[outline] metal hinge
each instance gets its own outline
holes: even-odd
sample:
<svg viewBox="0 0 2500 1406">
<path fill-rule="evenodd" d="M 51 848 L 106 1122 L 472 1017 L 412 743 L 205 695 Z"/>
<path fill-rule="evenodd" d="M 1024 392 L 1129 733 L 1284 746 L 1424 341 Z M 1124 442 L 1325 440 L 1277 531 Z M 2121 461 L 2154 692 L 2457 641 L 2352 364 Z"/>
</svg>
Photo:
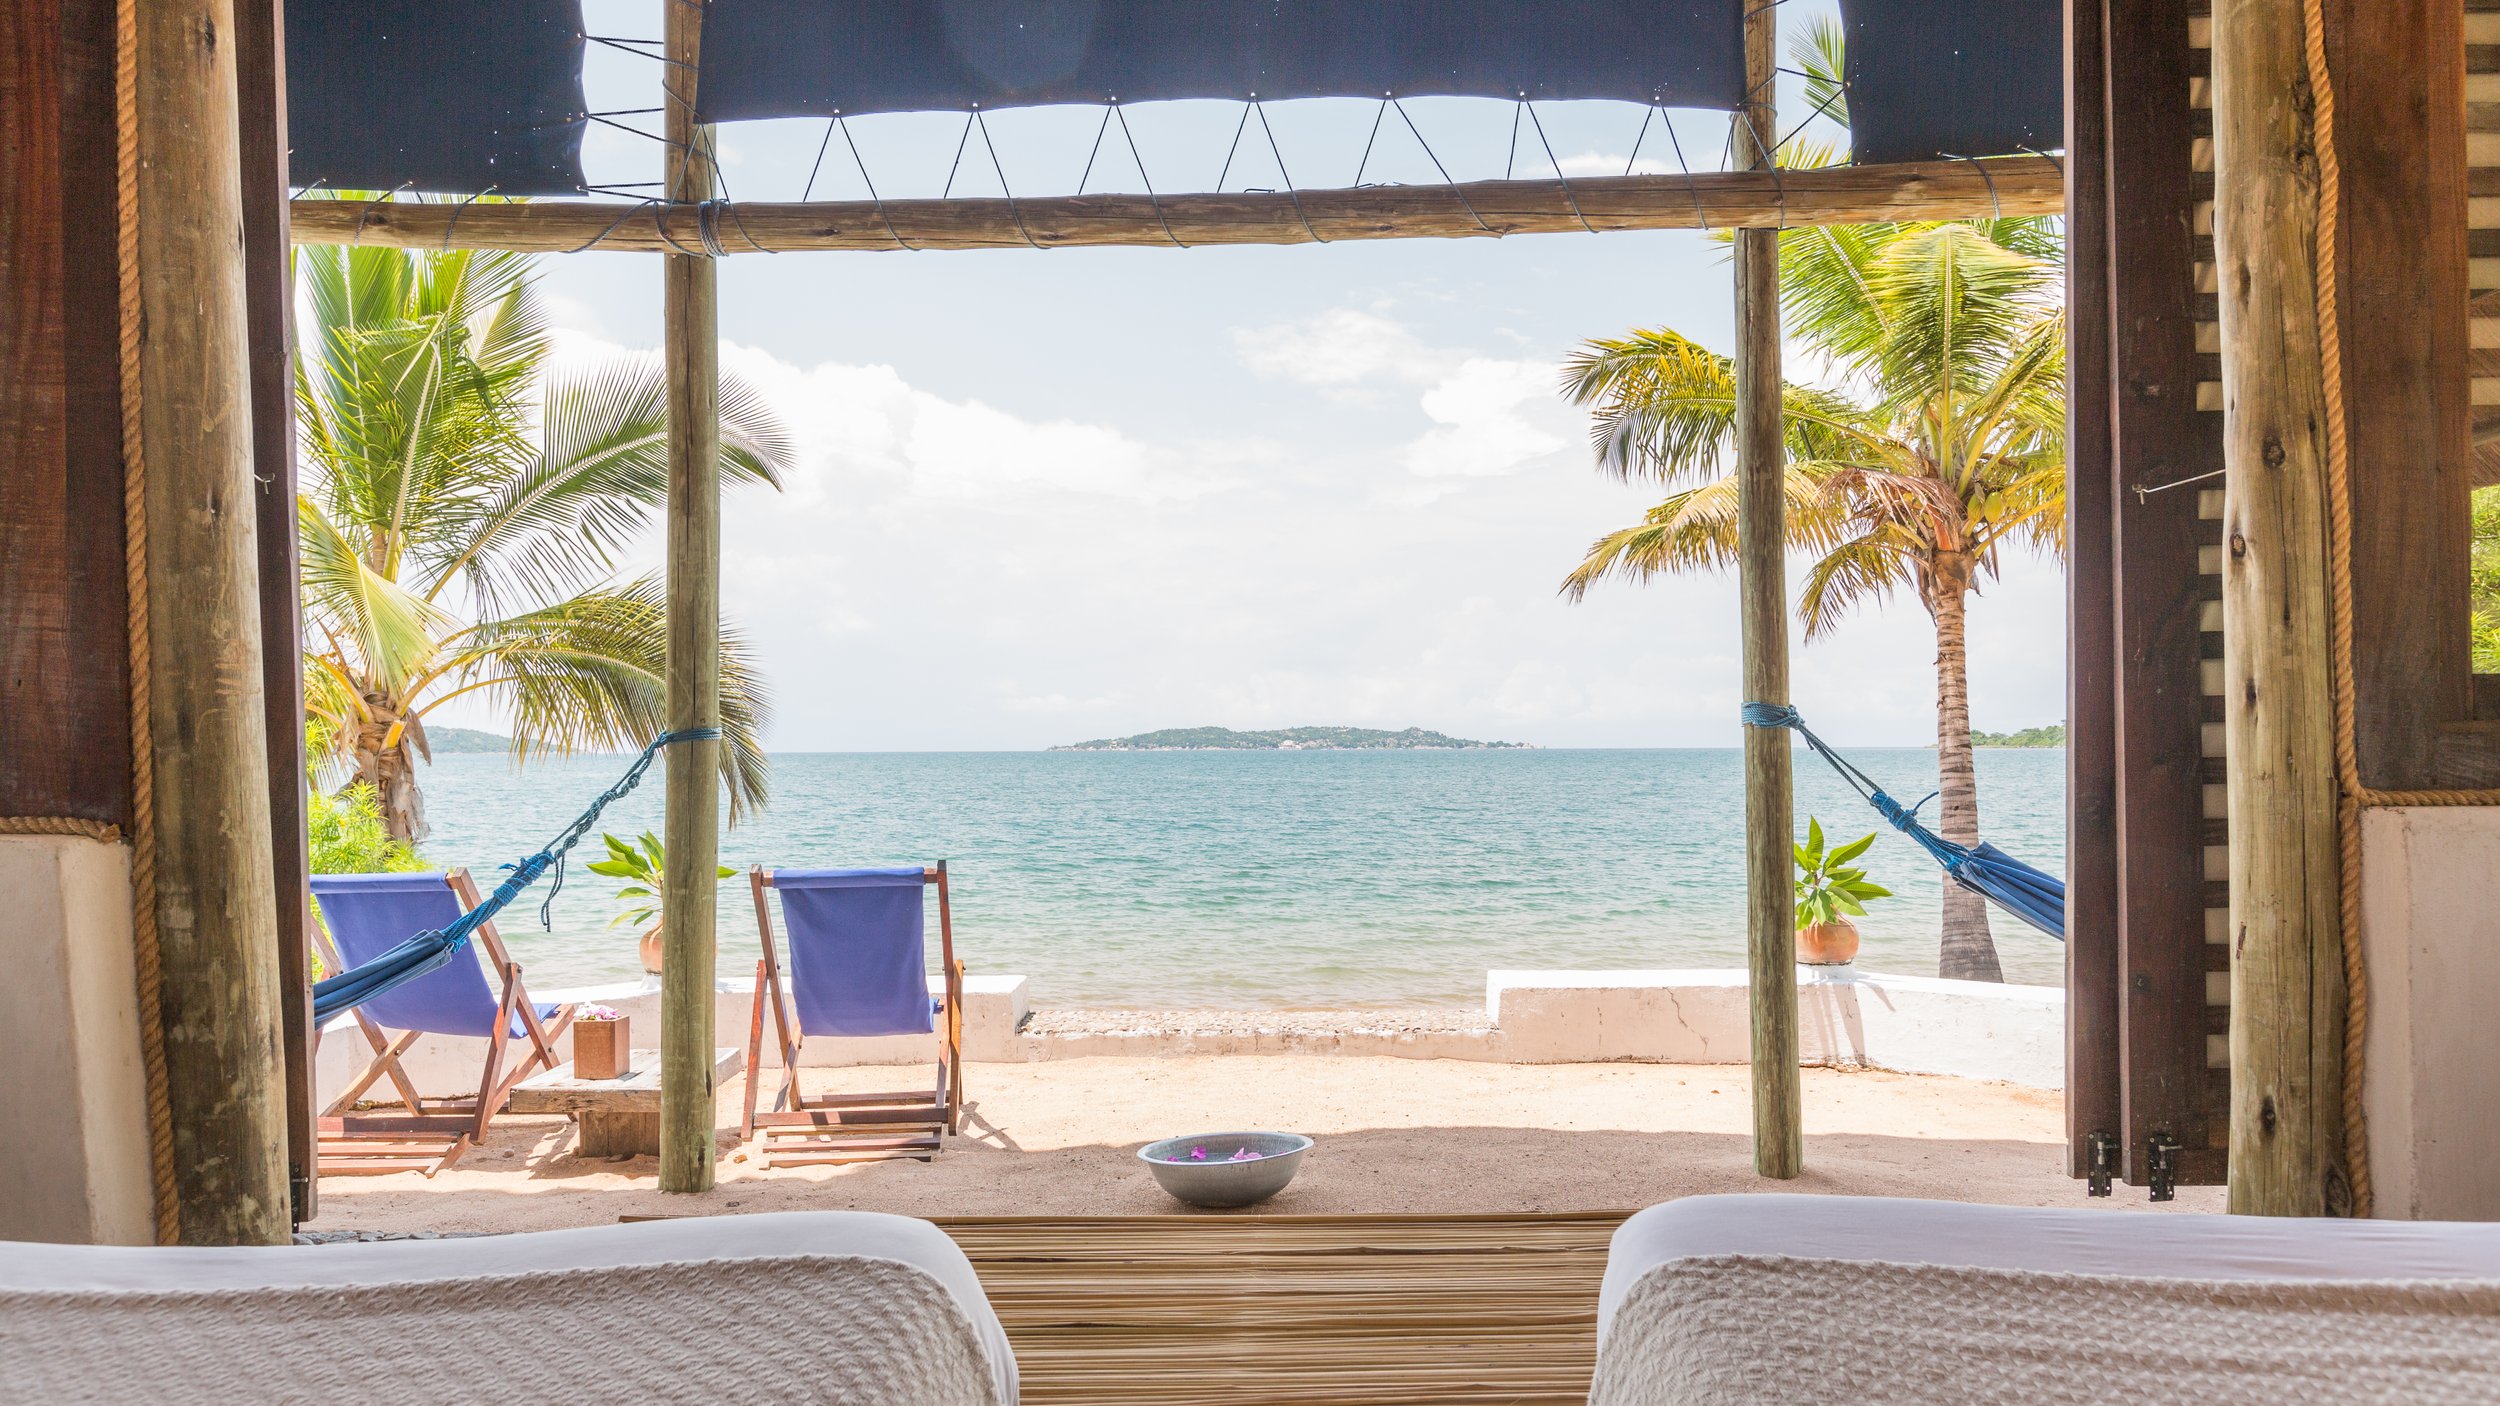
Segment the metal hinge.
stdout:
<svg viewBox="0 0 2500 1406">
<path fill-rule="evenodd" d="M 291 1222 L 298 1228 L 311 1219 L 309 1212 L 312 1190 L 311 1179 L 303 1170 L 290 1168 L 288 1182 Z"/>
<path fill-rule="evenodd" d="M 2087 1166 L 2087 1196 L 2097 1198 L 2106 1198 L 2112 1195 L 2121 1145 L 2117 1137 L 2105 1131 L 2094 1131 L 2086 1136 Z"/>
<path fill-rule="evenodd" d="M 2175 1199 L 2178 1154 L 2182 1146 L 2169 1132 L 2157 1130 L 2151 1134 L 2148 1143 L 2148 1179 L 2149 1199 L 2154 1202 L 2167 1202 Z"/>
</svg>

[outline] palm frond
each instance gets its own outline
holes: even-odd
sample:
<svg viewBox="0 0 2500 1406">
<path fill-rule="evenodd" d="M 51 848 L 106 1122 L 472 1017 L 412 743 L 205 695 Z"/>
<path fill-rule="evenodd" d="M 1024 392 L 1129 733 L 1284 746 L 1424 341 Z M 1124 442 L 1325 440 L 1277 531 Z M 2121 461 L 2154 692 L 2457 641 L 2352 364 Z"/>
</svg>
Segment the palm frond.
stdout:
<svg viewBox="0 0 2500 1406">
<path fill-rule="evenodd" d="M 1625 480 L 1648 479 L 1671 485 L 1715 474 L 1734 441 L 1735 375 L 1732 361 L 1669 329 L 1637 331 L 1619 339 L 1593 339 L 1565 361 L 1564 390 L 1575 403 L 1595 406 L 1590 428 L 1599 468 Z M 1822 458 L 1842 443 L 1865 440 L 1875 429 L 1866 415 L 1843 397 L 1811 387 L 1789 384 L 1782 387 L 1784 432 L 1792 456 Z"/>
<path fill-rule="evenodd" d="M 1917 546 L 1894 524 L 1882 524 L 1821 554 L 1810 568 L 1801 587 L 1798 610 L 1809 641 L 1828 636 L 1851 611 L 1866 603 L 1888 600 L 1895 590 L 1915 584 Z"/>
<path fill-rule="evenodd" d="M 1608 577 L 1637 582 L 1663 574 L 1727 568 L 1736 564 L 1740 539 L 1738 529 L 1739 482 L 1731 475 L 1671 495 L 1647 513 L 1642 524 L 1610 533 L 1593 543 L 1579 566 L 1566 577 L 1559 590 L 1569 601 L 1581 600 L 1591 586 Z M 1848 522 L 1846 501 L 1830 492 L 1821 464 L 1790 464 L 1784 478 L 1784 537 L 1790 550 L 1825 551 L 1845 538 Z"/>
<path fill-rule="evenodd" d="M 352 542 L 309 497 L 300 498 L 298 516 L 303 604 L 307 619 L 329 636 L 353 641 L 358 656 L 349 663 L 354 674 L 371 684 L 390 690 L 400 689 L 427 667 L 435 654 L 437 637 L 452 627 L 450 619 L 439 610 L 372 567 Z"/>
<path fill-rule="evenodd" d="M 564 368 L 548 378 L 538 422 L 538 451 L 481 494 L 478 511 L 458 535 L 445 538 L 429 566 L 426 591 L 437 596 L 457 579 L 490 615 L 527 600 L 543 600 L 606 579 L 617 553 L 644 530 L 667 497 L 669 455 L 665 369 L 658 357 L 638 354 Z M 789 437 L 758 391 L 740 379 L 724 377 L 720 397 L 722 476 L 725 482 L 778 485 L 794 460 Z"/>
<path fill-rule="evenodd" d="M 2042 261 L 1998 245 L 1968 223 L 1950 222 L 1910 227 L 1888 243 L 1867 272 L 1871 296 L 1883 309 L 1890 330 L 1875 358 L 1886 403 L 1893 413 L 1957 419 L 1957 399 L 1989 379 L 1995 364 L 2049 308 L 2057 286 L 2053 269 Z"/>
<path fill-rule="evenodd" d="M 511 718 L 516 751 L 529 758 L 585 750 L 637 750 L 666 728 L 667 623 L 664 587 L 656 577 L 643 577 L 612 590 L 588 592 L 551 606 L 483 624 L 467 632 L 441 668 L 458 686 L 426 704 L 428 710 L 464 693 L 483 692 L 503 704 Z M 738 823 L 765 800 L 767 767 L 759 736 L 769 700 L 742 634 L 725 624 L 720 631 L 721 773 L 729 795 L 731 824 Z"/>
<path fill-rule="evenodd" d="M 1845 30 L 1836 16 L 1822 15 L 1809 20 L 1803 30 L 1793 35 L 1789 47 L 1791 61 L 1804 77 L 1804 95 L 1810 111 L 1816 112 L 1844 129 L 1850 125 L 1847 90 Z"/>
</svg>

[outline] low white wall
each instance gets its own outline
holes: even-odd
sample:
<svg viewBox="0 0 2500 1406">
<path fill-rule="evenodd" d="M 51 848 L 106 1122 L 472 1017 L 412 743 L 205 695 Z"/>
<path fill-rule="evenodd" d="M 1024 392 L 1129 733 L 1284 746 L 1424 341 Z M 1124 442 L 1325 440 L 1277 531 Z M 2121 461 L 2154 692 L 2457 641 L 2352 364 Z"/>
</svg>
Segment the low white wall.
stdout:
<svg viewBox="0 0 2500 1406">
<path fill-rule="evenodd" d="M 136 999 L 129 851 L 122 843 L 67 836 L 0 836 L 0 950 L 10 959 L 0 996 L 0 1090 L 0 1240 L 141 1244 L 154 1242 L 153 1183 Z"/>
<path fill-rule="evenodd" d="M 1799 967 L 1801 1062 L 1993 1079 L 2049 1089 L 2064 1085 L 2062 989 L 1863 973 L 1846 967 Z M 1494 971 L 1488 977 L 1488 1008 L 1505 1045 L 1501 1058 L 1523 1063 L 1629 1060 L 1669 1063 L 1744 1063 L 1751 1057 L 1747 974 L 1734 969 L 1632 971 Z"/>
<path fill-rule="evenodd" d="M 1027 980 L 1013 975 L 971 976 L 966 981 L 966 1057 L 975 1062 L 1023 1062 L 1096 1056 L 1331 1054 L 1524 1063 L 1604 1062 L 1743 1063 L 1750 1057 L 1745 973 L 1729 970 L 1499 971 L 1489 973 L 1485 1019 L 1462 1028 L 1413 1030 L 1388 1017 L 1372 1028 L 1355 1013 L 1333 1013 L 1327 1021 L 1297 1020 L 1295 1013 L 1229 1014 L 1205 1028 L 1173 1028 L 1168 1017 L 1142 1017 L 1132 1029 L 1101 1021 L 1082 1031 L 1035 1033 L 1024 1028 L 1030 1008 Z M 2001 1080 L 2043 1088 L 2063 1087 L 2063 997 L 2059 989 L 1863 974 L 1851 968 L 1800 968 L 1802 1061 Z M 478 1078 L 481 1041 L 435 1038 L 419 1042 L 404 1059 L 424 1093 L 461 1093 Z M 934 1059 L 933 1037 L 808 1041 L 801 1059 L 805 1066 L 918 1063 Z M 657 989 L 623 986 L 537 993 L 541 1000 L 592 1001 L 615 1007 L 633 1020 L 636 1046 L 656 1047 Z M 326 1100 L 363 1065 L 365 1045 L 350 1025 L 334 1024 L 322 1043 L 319 1078 Z M 753 1007 L 751 981 L 718 986 L 717 1041 L 744 1046 Z M 779 1065 L 768 1023 L 762 1065 Z"/>
</svg>

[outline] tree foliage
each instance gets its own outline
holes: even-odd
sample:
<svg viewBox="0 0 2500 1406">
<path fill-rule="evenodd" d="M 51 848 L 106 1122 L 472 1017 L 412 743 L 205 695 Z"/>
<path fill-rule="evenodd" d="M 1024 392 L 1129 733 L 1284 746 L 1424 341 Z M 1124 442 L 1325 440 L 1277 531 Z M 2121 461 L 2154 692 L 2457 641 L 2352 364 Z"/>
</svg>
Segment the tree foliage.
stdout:
<svg viewBox="0 0 2500 1406">
<path fill-rule="evenodd" d="M 657 579 L 618 580 L 619 555 L 646 531 L 667 497 L 666 375 L 655 356 L 555 359 L 527 256 L 487 251 L 424 253 L 369 247 L 306 246 L 295 254 L 305 310 L 295 388 L 304 482 L 299 506 L 308 712 L 332 740 L 333 758 L 374 789 L 391 834 L 412 839 L 426 832 L 411 760 L 428 755 L 423 719 L 437 707 L 475 694 L 509 715 L 516 759 L 583 749 L 636 750 L 663 728 L 666 617 Z M 757 734 L 767 699 L 741 639 L 725 629 L 722 652 L 723 769 L 733 821 L 764 798 L 766 769 Z M 777 485 L 792 453 L 786 436 L 752 389 L 725 378 L 721 394 L 723 481 Z"/>
</svg>

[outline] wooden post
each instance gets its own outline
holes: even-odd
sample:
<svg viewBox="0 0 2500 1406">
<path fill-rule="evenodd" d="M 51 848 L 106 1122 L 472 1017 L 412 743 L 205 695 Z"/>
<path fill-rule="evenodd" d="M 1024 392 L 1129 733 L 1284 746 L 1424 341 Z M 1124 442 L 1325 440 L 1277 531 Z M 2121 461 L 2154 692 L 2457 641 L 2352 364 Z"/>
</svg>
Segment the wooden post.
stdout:
<svg viewBox="0 0 2500 1406">
<path fill-rule="evenodd" d="M 717 284 L 715 261 L 704 254 L 666 254 L 664 326 L 669 421 L 667 721 L 671 730 L 719 726 L 719 537 Z M 715 1165 L 714 994 L 719 742 L 689 742 L 666 749 L 665 845 L 669 876 L 663 910 L 661 1190 L 698 1193 L 713 1187 Z M 685 228 L 675 232 L 684 247 L 701 248 L 703 240 L 684 208 L 712 199 L 710 132 L 696 120 L 703 6 L 695 0 L 669 0 L 665 25 L 668 193 Z"/>
<path fill-rule="evenodd" d="M 317 1134 L 309 946 L 307 783 L 302 764 L 303 710 L 291 313 L 293 288 L 289 242 L 283 0 L 235 0 L 243 202 L 257 502 L 256 517 L 269 781 L 287 1095 L 289 1184 L 293 1218 L 298 1224 L 317 1215 Z"/>
<path fill-rule="evenodd" d="M 2318 301 L 2319 164 L 2317 127 L 2302 0 L 2220 0 L 2213 16 L 2216 231 L 2225 423 L 2224 675 L 2231 869 L 2232 1099 L 2228 1206 L 2240 1214 L 2317 1215 L 2349 1206 L 2341 1164 L 2343 980 L 2328 598 L 2328 406 Z"/>
<path fill-rule="evenodd" d="M 2114 668 L 2113 514 L 2115 509 L 2111 444 L 2111 338 L 2105 85 L 2107 57 L 2103 0 L 2070 0 L 2066 7 L 2065 151 L 2068 166 L 2066 278 L 2069 298 L 2067 455 L 2068 611 L 2067 1067 L 2068 1175 L 2089 1175 L 2095 1136 L 2117 1138 L 2121 1132 L 2121 980 L 2117 946 L 2116 751 Z"/>
<path fill-rule="evenodd" d="M 1785 575 L 1781 328 L 1778 230 L 1748 227 L 1734 234 L 1737 432 L 1743 684 L 1745 700 L 1777 705 L 1789 703 Z M 1794 963 L 1792 746 L 1786 729 L 1744 729 L 1754 1159 L 1759 1175 L 1792 1179 L 1802 1171 L 1797 982 Z M 1750 5 L 1744 19 L 1749 103 L 1736 119 L 1735 147 L 1740 167 L 1764 169 L 1774 162 L 1777 7 Z"/>
<path fill-rule="evenodd" d="M 283 1243 L 290 1233 L 279 980 L 255 514 L 254 452 L 232 0 L 152 0 L 134 7 L 133 97 L 136 144 L 136 252 L 140 317 L 138 462 L 143 487 L 146 653 L 155 915 L 180 1241 L 206 1245 Z"/>
</svg>

